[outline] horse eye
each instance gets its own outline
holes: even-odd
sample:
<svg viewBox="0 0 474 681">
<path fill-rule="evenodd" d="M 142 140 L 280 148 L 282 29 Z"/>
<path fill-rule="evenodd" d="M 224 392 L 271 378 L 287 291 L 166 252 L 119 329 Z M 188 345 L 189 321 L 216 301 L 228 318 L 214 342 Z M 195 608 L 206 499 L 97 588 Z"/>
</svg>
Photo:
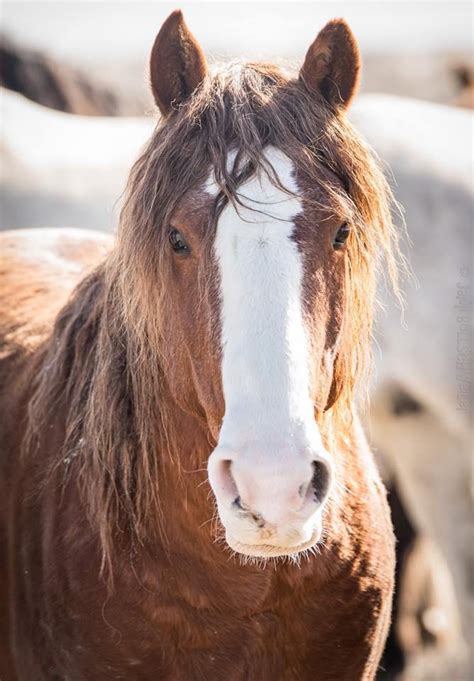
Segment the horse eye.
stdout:
<svg viewBox="0 0 474 681">
<path fill-rule="evenodd" d="M 183 254 L 188 252 L 189 248 L 179 231 L 175 229 L 170 231 L 169 238 L 170 243 L 174 251 L 177 253 Z"/>
<path fill-rule="evenodd" d="M 350 232 L 350 228 L 347 223 L 344 223 L 339 229 L 334 239 L 333 243 L 333 247 L 335 250 L 339 250 L 343 248 L 348 237 Z"/>
</svg>

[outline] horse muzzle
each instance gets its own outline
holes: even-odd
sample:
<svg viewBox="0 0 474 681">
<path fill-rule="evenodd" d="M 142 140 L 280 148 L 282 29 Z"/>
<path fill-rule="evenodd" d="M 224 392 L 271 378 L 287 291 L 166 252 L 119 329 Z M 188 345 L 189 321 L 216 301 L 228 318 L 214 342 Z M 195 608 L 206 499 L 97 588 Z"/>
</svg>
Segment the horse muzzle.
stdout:
<svg viewBox="0 0 474 681">
<path fill-rule="evenodd" d="M 262 449 L 247 448 L 237 454 L 227 447 L 218 446 L 210 456 L 208 464 L 209 480 L 216 498 L 220 518 L 226 532 L 226 542 L 235 551 L 248 556 L 271 557 L 292 555 L 308 549 L 315 545 L 321 537 L 323 511 L 331 492 L 333 481 L 333 467 L 328 453 L 322 450 L 297 456 L 291 455 L 287 448 L 279 448 L 280 454 L 275 453 L 276 447 L 262 455 Z"/>
</svg>

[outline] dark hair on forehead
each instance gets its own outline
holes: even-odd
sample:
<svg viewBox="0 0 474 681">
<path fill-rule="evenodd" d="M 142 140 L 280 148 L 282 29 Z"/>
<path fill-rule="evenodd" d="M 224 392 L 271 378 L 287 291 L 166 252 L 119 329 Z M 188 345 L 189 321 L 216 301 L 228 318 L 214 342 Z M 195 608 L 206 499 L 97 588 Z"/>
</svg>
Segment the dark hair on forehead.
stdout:
<svg viewBox="0 0 474 681">
<path fill-rule="evenodd" d="M 158 216 L 187 190 L 201 181 L 212 171 L 219 186 L 229 199 L 236 197 L 239 184 L 244 177 L 238 172 L 234 172 L 227 162 L 229 151 L 236 152 L 236 166 L 241 170 L 243 160 L 247 172 L 265 171 L 277 185 L 278 180 L 263 151 L 270 145 L 277 147 L 302 169 L 317 183 L 321 181 L 323 167 L 329 168 L 343 179 L 344 164 L 334 144 L 338 137 L 333 125 L 337 119 L 325 103 L 323 98 L 306 90 L 298 80 L 290 78 L 274 65 L 232 63 L 217 69 L 204 81 L 190 99 L 159 124 L 143 158 L 139 160 L 140 181 L 154 183 L 155 191 L 147 196 L 149 202 L 148 210 Z"/>
</svg>

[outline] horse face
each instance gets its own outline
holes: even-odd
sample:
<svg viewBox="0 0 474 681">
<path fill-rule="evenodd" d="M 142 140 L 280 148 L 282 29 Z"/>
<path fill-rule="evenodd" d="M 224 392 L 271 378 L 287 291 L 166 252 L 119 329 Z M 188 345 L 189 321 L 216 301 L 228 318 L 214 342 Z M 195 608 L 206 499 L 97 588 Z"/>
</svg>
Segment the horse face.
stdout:
<svg viewBox="0 0 474 681">
<path fill-rule="evenodd" d="M 334 250 L 334 242 L 345 217 L 329 212 L 322 196 L 320 208 L 316 210 L 304 205 L 309 189 L 288 157 L 274 147 L 266 149 L 266 158 L 274 169 L 282 188 L 262 174 L 249 180 L 239 189 L 244 206 L 227 205 L 218 222 L 214 245 L 219 282 L 219 319 L 221 330 L 221 373 L 225 411 L 217 445 L 208 462 L 209 478 L 217 500 L 220 517 L 225 526 L 227 542 L 234 550 L 248 555 L 273 556 L 298 552 L 311 546 L 321 537 L 322 511 L 330 493 L 333 475 L 331 457 L 323 445 L 315 416 L 328 404 L 335 355 L 343 317 L 344 259 L 342 250 Z"/>
<path fill-rule="evenodd" d="M 208 473 L 229 546 L 241 554 L 266 557 L 294 554 L 313 546 L 321 536 L 323 510 L 331 492 L 333 476 L 332 456 L 325 449 L 316 419 L 328 405 L 333 381 L 333 370 L 344 314 L 344 242 L 349 230 L 346 217 L 331 198 L 332 194 L 316 190 L 304 173 L 278 148 L 268 145 L 264 150 L 265 160 L 274 172 L 256 171 L 238 185 L 238 202 L 228 201 L 210 230 L 212 207 L 222 187 L 216 185 L 211 167 L 206 182 L 184 195 L 168 224 L 172 279 L 168 288 L 166 318 L 180 340 L 178 370 L 170 360 L 170 380 L 178 400 L 193 394 L 195 404 L 184 405 L 205 419 L 217 444 L 208 461 Z M 301 73 L 302 87 L 319 88 L 328 99 L 338 97 L 337 106 L 346 106 L 353 93 L 357 73 L 355 48 L 344 24 L 326 26 L 310 49 Z M 154 54 L 173 54 L 176 62 L 170 66 L 180 73 L 181 90 L 172 89 L 174 80 L 152 68 L 152 86 L 158 105 L 165 116 L 206 76 L 205 61 L 191 36 L 180 54 L 180 43 L 187 30 L 180 14 L 170 17 L 169 35 L 162 29 L 155 44 Z M 345 45 L 346 69 L 340 73 L 336 47 L 341 40 Z M 327 170 L 327 184 L 340 189 L 341 182 Z M 229 164 L 245 162 L 245 158 L 236 159 L 230 148 L 227 155 Z M 165 43 L 173 40 L 173 51 Z"/>
<path fill-rule="evenodd" d="M 331 202 L 330 195 L 316 194 L 302 172 L 276 147 L 267 147 L 265 154 L 279 181 L 264 172 L 254 174 L 239 187 L 239 203 L 227 202 L 212 228 L 212 206 L 219 192 L 211 172 L 206 184 L 189 192 L 180 202 L 168 225 L 172 280 L 168 287 L 166 315 L 170 326 L 180 339 L 180 363 L 170 363 L 169 376 L 178 400 L 191 393 L 218 443 L 208 462 L 209 477 L 230 547 L 245 555 L 274 556 L 295 553 L 313 545 L 321 535 L 323 509 L 330 493 L 333 477 L 331 456 L 324 448 L 316 418 L 328 405 L 333 378 L 333 369 L 344 313 L 344 240 L 347 230 L 345 216 Z M 334 187 L 339 181 L 328 171 L 327 183 Z"/>
</svg>

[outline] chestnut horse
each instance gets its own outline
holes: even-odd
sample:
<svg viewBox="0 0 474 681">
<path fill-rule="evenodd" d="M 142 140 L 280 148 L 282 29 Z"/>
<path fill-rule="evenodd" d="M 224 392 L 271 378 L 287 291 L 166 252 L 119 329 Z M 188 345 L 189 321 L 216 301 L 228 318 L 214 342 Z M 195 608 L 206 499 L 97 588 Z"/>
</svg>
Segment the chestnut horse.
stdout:
<svg viewBox="0 0 474 681">
<path fill-rule="evenodd" d="M 0 657 L 2 681 L 208 679 L 355 681 L 374 678 L 390 619 L 394 566 L 394 542 L 385 493 L 353 407 L 356 383 L 367 370 L 376 275 L 380 265 L 396 279 L 397 235 L 390 218 L 391 195 L 375 159 L 344 115 L 356 90 L 361 59 L 353 35 L 342 19 L 329 22 L 310 47 L 297 79 L 268 64 L 232 64 L 212 71 L 178 11 L 172 14 L 159 32 L 151 56 L 151 85 L 163 118 L 132 170 L 115 245 L 93 232 L 50 230 L 10 232 L 3 235 L 2 342 L 0 373 L 2 389 Z"/>
</svg>

